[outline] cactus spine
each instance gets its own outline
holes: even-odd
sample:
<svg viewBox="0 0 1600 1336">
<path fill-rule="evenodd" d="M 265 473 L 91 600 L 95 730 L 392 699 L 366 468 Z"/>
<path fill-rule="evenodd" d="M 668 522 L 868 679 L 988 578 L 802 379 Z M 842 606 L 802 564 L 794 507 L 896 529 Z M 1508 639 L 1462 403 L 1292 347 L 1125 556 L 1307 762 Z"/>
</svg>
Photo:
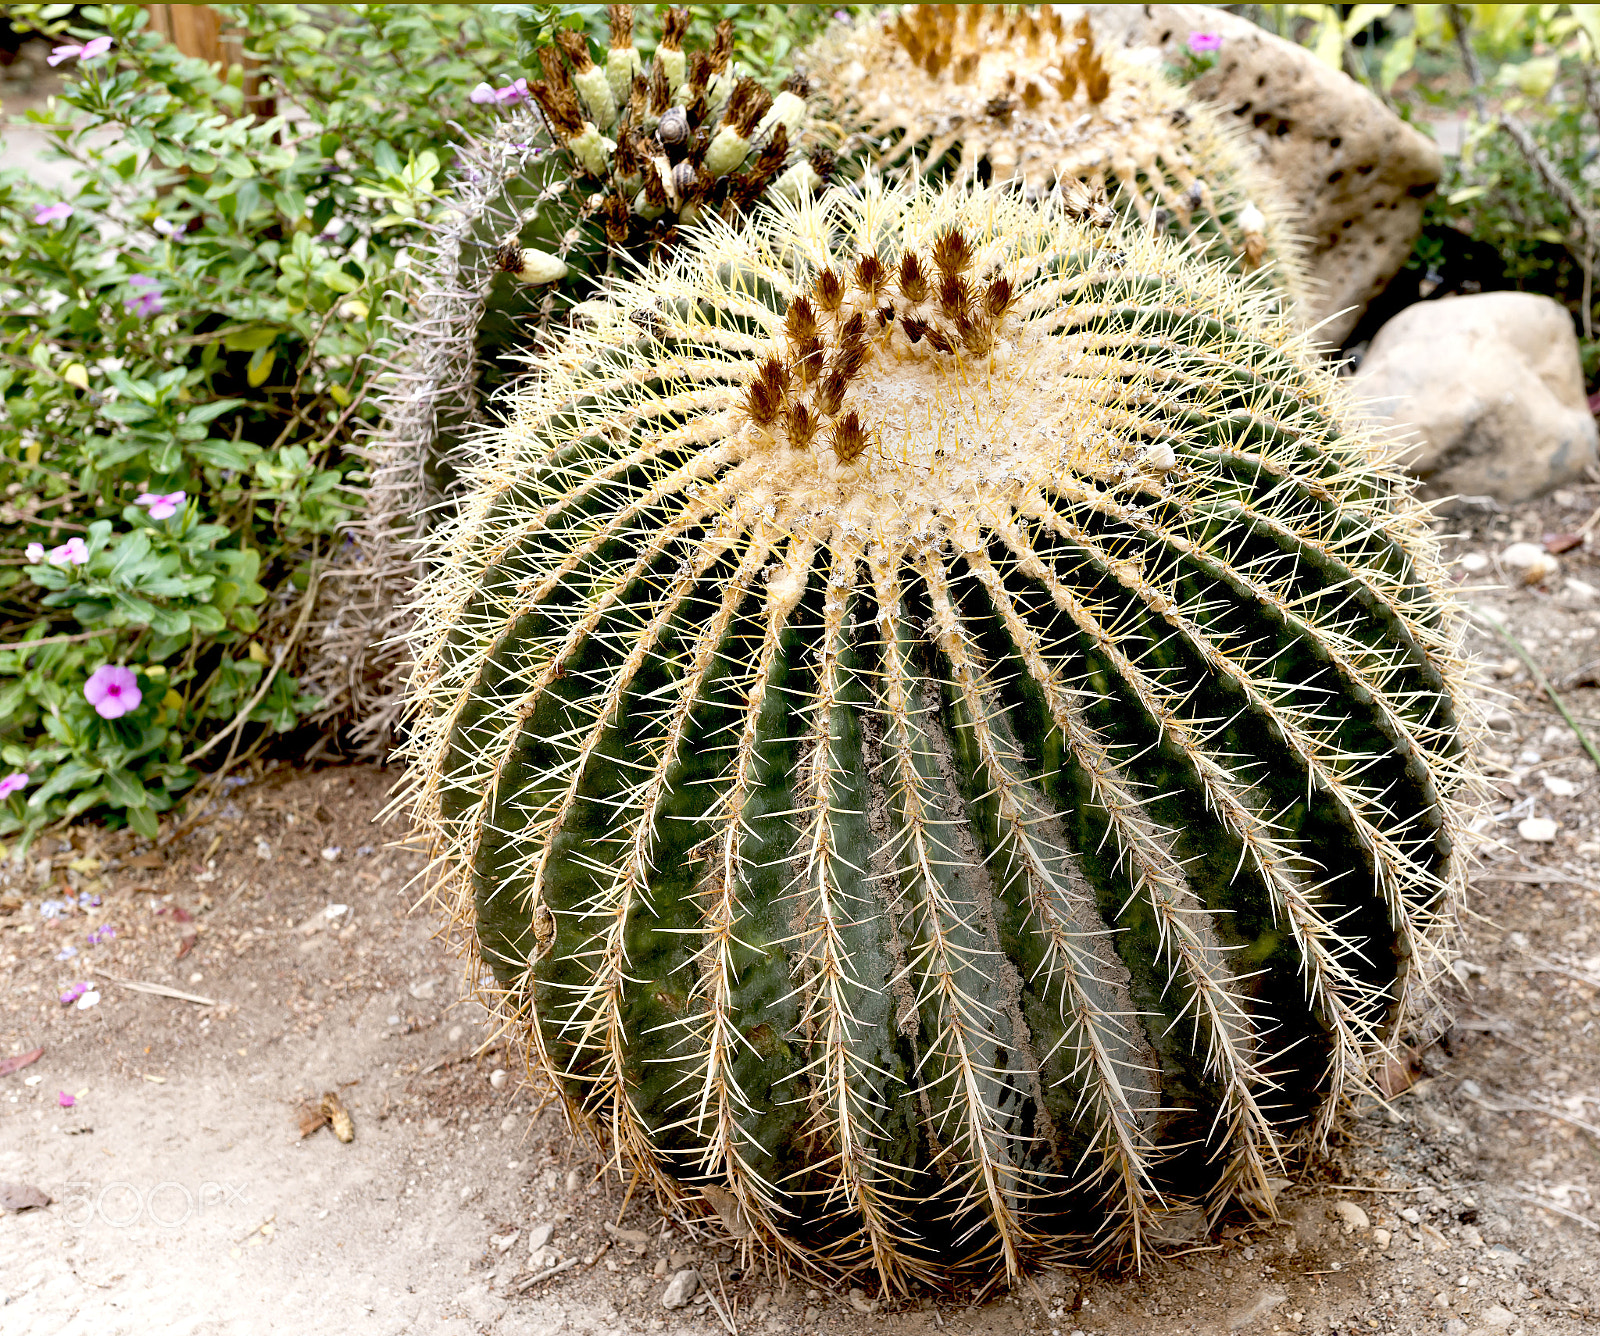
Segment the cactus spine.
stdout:
<svg viewBox="0 0 1600 1336">
<path fill-rule="evenodd" d="M 668 1195 L 707 1198 L 735 1232 L 828 1266 L 875 1266 L 889 1285 L 1159 1243 L 1166 1212 L 1184 1201 L 1264 1203 L 1290 1149 L 1323 1137 L 1339 1101 L 1366 1087 L 1403 1011 L 1436 979 L 1463 882 L 1462 804 L 1473 783 L 1463 744 L 1456 616 L 1442 589 L 1425 516 L 1308 349 L 1260 295 L 1143 232 L 1098 231 L 1013 192 L 886 194 L 871 188 L 704 233 L 666 270 L 620 282 L 517 394 L 515 420 L 485 439 L 464 514 L 435 540 L 435 571 L 418 596 L 410 780 L 443 901 L 492 972 L 536 1065 Z"/>
<path fill-rule="evenodd" d="M 737 217 L 770 191 L 789 195 L 819 187 L 832 171 L 832 159 L 807 119 L 803 83 L 794 79 L 775 96 L 733 68 L 733 22 L 722 22 L 709 49 L 685 52 L 688 11 L 668 10 L 658 48 L 647 64 L 636 49 L 632 5 L 610 5 L 611 42 L 604 67 L 594 62 L 583 36 L 565 29 L 539 56 L 545 78 L 529 83 L 539 114 L 515 113 L 489 139 L 468 143 L 457 153 L 454 206 L 416 269 L 412 316 L 397 329 L 383 387 L 384 423 L 365 448 L 371 481 L 360 531 L 329 574 L 315 640 L 321 650 L 308 675 L 329 702 L 324 713 L 350 713 L 358 736 L 386 742 L 398 711 L 396 634 L 406 623 L 402 607 L 417 577 L 416 544 L 457 498 L 456 472 L 463 443 L 489 421 L 488 402 L 514 376 L 516 359 L 613 269 L 669 253 L 686 225 L 703 216 Z"/>
<path fill-rule="evenodd" d="M 907 5 L 900 12 L 855 28 L 838 24 L 806 57 L 818 96 L 873 146 L 869 160 L 890 175 L 910 171 L 1002 182 L 1019 176 L 1031 193 L 1043 193 L 1061 182 L 1069 202 L 1078 197 L 1086 208 L 1108 195 L 1156 230 L 1187 238 L 1209 257 L 1246 274 L 1270 263 L 1270 282 L 1293 304 L 1301 299 L 1305 280 L 1292 227 L 1271 186 L 1256 173 L 1239 135 L 1147 64 L 1096 47 L 1087 13 L 1068 31 L 1054 6 Z"/>
</svg>

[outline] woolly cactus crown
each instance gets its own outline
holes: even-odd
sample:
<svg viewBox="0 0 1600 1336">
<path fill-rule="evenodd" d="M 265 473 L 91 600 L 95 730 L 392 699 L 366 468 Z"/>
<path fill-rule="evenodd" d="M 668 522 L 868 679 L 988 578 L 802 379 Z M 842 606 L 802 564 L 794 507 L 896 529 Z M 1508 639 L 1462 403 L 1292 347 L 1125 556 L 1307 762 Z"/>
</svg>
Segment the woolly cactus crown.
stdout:
<svg viewBox="0 0 1600 1336">
<path fill-rule="evenodd" d="M 1340 1100 L 1365 1087 L 1402 1011 L 1436 978 L 1463 880 L 1461 802 L 1471 783 L 1460 730 L 1456 629 L 1422 513 L 1303 344 L 1258 294 L 1143 233 L 1100 232 L 1013 192 L 886 194 L 871 188 L 703 234 L 667 270 L 615 285 L 518 393 L 515 421 L 485 437 L 464 514 L 434 541 L 435 571 L 417 599 L 411 784 L 443 900 L 494 974 L 536 1064 L 669 1196 L 704 1196 L 736 1234 L 815 1262 L 876 1266 L 889 1283 L 1149 1244 L 1184 1201 L 1265 1203 L 1290 1146 L 1322 1137 Z"/>
<path fill-rule="evenodd" d="M 1253 168 L 1241 137 L 1204 106 L 1191 102 L 1153 66 L 1097 47 L 1086 13 L 1068 31 L 1054 6 L 910 5 L 881 19 L 836 26 L 806 56 L 817 93 L 842 119 L 875 145 L 870 159 L 890 174 L 911 170 L 998 182 L 1020 177 L 1030 191 L 1041 194 L 1061 180 L 1071 195 L 1082 183 L 1091 197 L 1108 193 L 1158 230 L 1193 238 L 1208 256 L 1248 273 L 1270 260 L 1273 284 L 1294 303 L 1304 283 L 1294 232 L 1273 188 Z"/>
</svg>

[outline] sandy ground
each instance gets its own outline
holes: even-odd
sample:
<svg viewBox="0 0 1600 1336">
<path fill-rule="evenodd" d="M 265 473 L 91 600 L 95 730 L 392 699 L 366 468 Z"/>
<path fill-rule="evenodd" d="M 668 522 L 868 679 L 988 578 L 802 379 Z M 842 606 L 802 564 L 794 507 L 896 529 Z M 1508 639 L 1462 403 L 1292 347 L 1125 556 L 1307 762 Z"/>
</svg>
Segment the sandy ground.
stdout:
<svg viewBox="0 0 1600 1336">
<path fill-rule="evenodd" d="M 1580 1333 L 1600 1320 L 1600 846 L 1595 766 L 1500 641 L 1475 632 L 1485 687 L 1502 691 L 1486 756 L 1498 790 L 1463 953 L 1459 1024 L 1445 1042 L 1417 1059 L 1415 1084 L 1387 1111 L 1370 1107 L 1349 1120 L 1331 1154 L 1282 1195 L 1278 1222 L 1237 1220 L 1136 1277 L 1043 1276 L 1033 1291 L 887 1300 L 873 1289 L 786 1284 L 710 1239 L 693 1237 L 634 1196 L 522 1081 L 424 911 L 410 913 L 417 859 L 372 822 L 393 777 L 376 768 L 274 769 L 245 778 L 186 833 L 159 851 L 83 827 L 0 866 L 0 1063 L 44 1048 L 38 1060 L 0 1077 L 0 1183 L 35 1187 L 51 1204 L 0 1215 L 0 1332 L 33 1333 L 589 1333 L 1051 1332 L 1120 1336 L 1229 1332 Z M 1600 724 L 1600 613 L 1598 564 L 1577 548 L 1542 587 L 1465 594 L 1514 629 L 1590 728 Z M 1535 510 L 1483 520 L 1456 548 L 1490 560 L 1464 583 L 1494 583 L 1508 543 L 1578 530 L 1600 500 L 1600 488 L 1573 491 Z M 302 1137 L 300 1117 L 331 1090 L 352 1115 L 355 1139 L 342 1144 L 327 1127 Z M 682 1309 L 662 1306 L 671 1277 L 695 1269 L 707 1285 Z M 1529 843 L 1516 830 L 1527 815 L 1560 822 L 1554 842 Z M 205 1002 L 133 990 L 128 982 L 160 985 Z M 92 984 L 94 1005 L 59 999 Z"/>
</svg>

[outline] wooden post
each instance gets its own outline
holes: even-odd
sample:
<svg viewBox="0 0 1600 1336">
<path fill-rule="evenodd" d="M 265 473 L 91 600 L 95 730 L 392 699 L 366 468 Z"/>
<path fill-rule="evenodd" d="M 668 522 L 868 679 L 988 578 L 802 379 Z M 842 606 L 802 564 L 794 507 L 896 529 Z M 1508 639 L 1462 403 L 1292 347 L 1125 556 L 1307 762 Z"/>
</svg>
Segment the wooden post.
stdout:
<svg viewBox="0 0 1600 1336">
<path fill-rule="evenodd" d="M 233 64 L 241 65 L 244 71 L 243 90 L 245 112 L 269 118 L 275 111 L 274 100 L 261 98 L 254 63 L 246 57 L 241 40 L 235 33 L 224 33 L 219 14 L 209 5 L 177 4 L 151 4 L 144 6 L 150 18 L 150 30 L 164 36 L 184 54 L 202 59 L 212 64 L 220 64 L 224 71 Z"/>
</svg>

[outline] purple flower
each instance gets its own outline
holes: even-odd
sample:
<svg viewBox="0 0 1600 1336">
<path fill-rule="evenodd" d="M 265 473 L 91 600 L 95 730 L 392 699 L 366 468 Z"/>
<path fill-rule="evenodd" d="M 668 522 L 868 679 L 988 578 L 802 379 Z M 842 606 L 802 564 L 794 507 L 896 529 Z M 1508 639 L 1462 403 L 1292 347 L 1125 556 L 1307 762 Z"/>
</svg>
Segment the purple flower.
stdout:
<svg viewBox="0 0 1600 1336">
<path fill-rule="evenodd" d="M 73 1004 L 88 990 L 89 986 L 87 982 L 80 982 L 71 985 L 64 992 L 59 995 L 59 1000 L 62 1006 Z M 64 1099 L 70 1101 L 72 1097 L 63 1095 Z"/>
<path fill-rule="evenodd" d="M 64 220 L 72 215 L 74 210 L 72 205 L 63 201 L 50 204 L 41 204 L 35 205 L 35 224 L 42 225 Z"/>
<path fill-rule="evenodd" d="M 74 1096 L 64 1091 L 58 1091 L 58 1106 L 62 1108 L 71 1108 L 75 1106 L 76 1101 Z M 74 986 L 81 990 L 86 986 L 81 984 Z"/>
<path fill-rule="evenodd" d="M 87 63 L 105 54 L 112 47 L 112 39 L 108 36 L 99 36 L 82 45 L 74 44 L 56 46 L 47 60 L 47 64 L 54 67 L 74 57 L 78 58 L 81 63 Z"/>
<path fill-rule="evenodd" d="M 104 719 L 116 719 L 138 708 L 142 698 L 134 672 L 125 666 L 105 664 L 96 670 L 84 685 L 83 692 L 86 699 Z"/>
<path fill-rule="evenodd" d="M 128 284 L 136 290 L 135 295 L 123 298 L 124 306 L 132 313 L 141 317 L 148 317 L 162 312 L 164 308 L 159 289 L 159 281 L 147 275 L 137 274 L 129 277 Z"/>
<path fill-rule="evenodd" d="M 25 772 L 14 772 L 0 779 L 0 800 L 26 788 L 30 781 L 30 777 Z"/>
<path fill-rule="evenodd" d="M 1187 36 L 1187 46 L 1192 53 L 1199 54 L 1209 54 L 1219 51 L 1223 42 L 1221 35 L 1216 33 L 1192 32 Z"/>
<path fill-rule="evenodd" d="M 166 519 L 177 513 L 178 509 L 184 505 L 187 499 L 186 492 L 180 490 L 168 494 L 142 493 L 135 499 L 135 505 L 148 506 L 150 518 L 157 520 Z"/>
<path fill-rule="evenodd" d="M 116 934 L 115 928 L 108 923 L 91 931 L 85 938 L 90 945 L 98 945 L 111 940 L 115 938 Z"/>
<path fill-rule="evenodd" d="M 83 539 L 75 536 L 63 544 L 51 549 L 48 554 L 48 563 L 60 567 L 84 565 L 89 559 L 89 554 Z M 40 545 L 30 545 L 28 551 L 30 559 L 33 555 L 33 548 Z"/>
<path fill-rule="evenodd" d="M 515 105 L 529 98 L 528 86 L 526 78 L 520 78 L 497 89 L 486 83 L 480 83 L 470 91 L 469 100 L 475 104 Z"/>
</svg>

